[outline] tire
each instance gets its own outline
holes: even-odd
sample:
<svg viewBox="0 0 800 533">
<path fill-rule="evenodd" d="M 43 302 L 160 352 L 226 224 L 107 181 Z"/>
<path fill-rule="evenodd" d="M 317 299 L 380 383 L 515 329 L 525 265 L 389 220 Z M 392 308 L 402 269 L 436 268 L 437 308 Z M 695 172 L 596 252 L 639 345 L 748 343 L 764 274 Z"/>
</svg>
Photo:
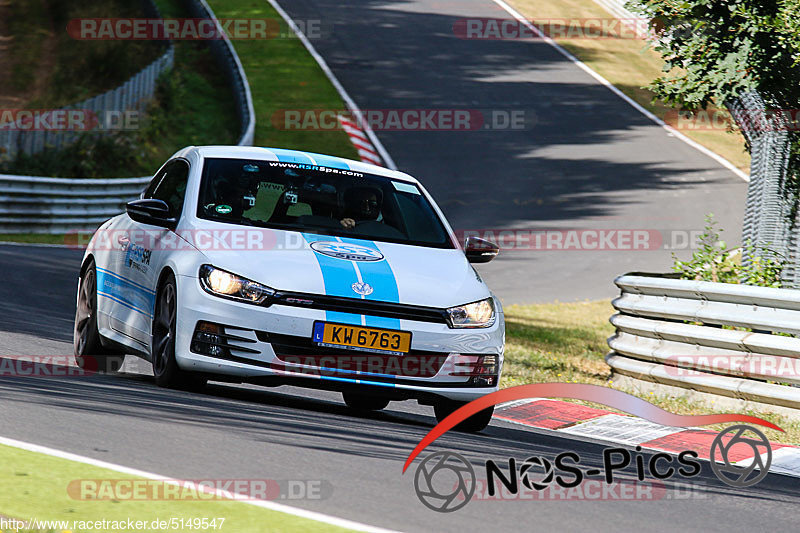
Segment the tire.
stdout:
<svg viewBox="0 0 800 533">
<path fill-rule="evenodd" d="M 494 410 L 494 405 L 477 413 L 455 426 L 456 431 L 475 433 L 482 431 L 488 426 L 492 418 Z M 446 400 L 442 400 L 434 405 L 434 410 L 437 421 L 440 422 L 456 410 L 466 404 L 466 402 L 457 402 Z"/>
<path fill-rule="evenodd" d="M 105 348 L 102 345 L 97 322 L 97 277 L 95 262 L 91 259 L 80 279 L 73 332 L 73 347 L 75 362 L 82 370 L 104 373 L 115 373 L 120 369 L 124 360 L 124 355 Z"/>
<path fill-rule="evenodd" d="M 161 285 L 157 293 L 151 337 L 151 352 L 153 371 L 156 384 L 161 387 L 177 389 L 189 389 L 194 390 L 203 388 L 206 383 L 206 379 L 194 374 L 181 370 L 178 366 L 175 356 L 175 346 L 177 315 L 177 290 L 174 276 L 170 273 Z"/>
<path fill-rule="evenodd" d="M 364 411 L 378 411 L 387 407 L 390 400 L 377 396 L 373 396 L 361 393 L 351 392 L 342 392 L 344 401 L 347 406 L 355 410 Z"/>
</svg>

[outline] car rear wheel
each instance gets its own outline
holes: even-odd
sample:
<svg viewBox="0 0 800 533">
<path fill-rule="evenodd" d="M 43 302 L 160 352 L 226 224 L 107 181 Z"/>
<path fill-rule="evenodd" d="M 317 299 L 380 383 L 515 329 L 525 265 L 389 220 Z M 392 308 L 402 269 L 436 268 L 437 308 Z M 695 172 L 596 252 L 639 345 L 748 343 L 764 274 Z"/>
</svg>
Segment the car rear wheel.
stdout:
<svg viewBox="0 0 800 533">
<path fill-rule="evenodd" d="M 120 369 L 124 360 L 124 355 L 114 352 L 103 347 L 101 341 L 97 321 L 97 276 L 94 261 L 90 260 L 80 280 L 74 325 L 73 344 L 75 362 L 81 369 L 106 373 L 114 373 Z"/>
<path fill-rule="evenodd" d="M 472 433 L 479 432 L 486 428 L 489 424 L 493 415 L 494 407 L 492 406 L 477 413 L 455 426 L 455 430 L 463 432 L 468 432 Z M 466 404 L 466 402 L 458 402 L 447 400 L 442 400 L 434 405 L 434 411 L 437 422 L 441 422 L 448 416 L 456 410 Z"/>
<path fill-rule="evenodd" d="M 390 400 L 383 398 L 360 393 L 350 392 L 343 392 L 343 399 L 347 406 L 355 410 L 368 411 L 378 411 L 387 407 Z"/>
<path fill-rule="evenodd" d="M 176 329 L 177 319 L 177 291 L 174 277 L 170 273 L 162 284 L 157 297 L 152 332 L 152 365 L 156 384 L 162 387 L 172 388 L 195 389 L 202 388 L 206 383 L 206 379 L 194 374 L 181 370 L 178 365 L 175 356 Z"/>
</svg>

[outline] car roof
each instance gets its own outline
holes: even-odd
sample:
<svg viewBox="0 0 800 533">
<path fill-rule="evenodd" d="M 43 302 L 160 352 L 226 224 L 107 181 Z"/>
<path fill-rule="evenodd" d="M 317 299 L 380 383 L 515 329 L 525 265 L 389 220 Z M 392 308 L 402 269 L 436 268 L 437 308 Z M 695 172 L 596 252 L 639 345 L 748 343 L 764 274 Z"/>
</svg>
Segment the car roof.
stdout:
<svg viewBox="0 0 800 533">
<path fill-rule="evenodd" d="M 187 157 L 189 153 L 194 152 L 203 158 L 236 158 L 311 164 L 326 167 L 345 169 L 382 176 L 409 182 L 419 184 L 417 179 L 405 173 L 351 159 L 305 151 L 275 148 L 240 146 L 223 146 L 190 146 L 179 151 L 172 157 Z"/>
</svg>

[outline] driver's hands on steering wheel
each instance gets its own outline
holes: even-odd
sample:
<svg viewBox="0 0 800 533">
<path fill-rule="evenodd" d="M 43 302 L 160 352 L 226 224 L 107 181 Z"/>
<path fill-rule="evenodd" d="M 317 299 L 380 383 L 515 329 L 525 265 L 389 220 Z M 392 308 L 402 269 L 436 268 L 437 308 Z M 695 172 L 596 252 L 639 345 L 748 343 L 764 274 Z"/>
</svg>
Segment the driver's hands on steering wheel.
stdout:
<svg viewBox="0 0 800 533">
<path fill-rule="evenodd" d="M 352 229 L 356 226 L 356 222 L 354 219 L 350 218 L 345 218 L 340 221 L 340 224 L 346 229 Z"/>
</svg>

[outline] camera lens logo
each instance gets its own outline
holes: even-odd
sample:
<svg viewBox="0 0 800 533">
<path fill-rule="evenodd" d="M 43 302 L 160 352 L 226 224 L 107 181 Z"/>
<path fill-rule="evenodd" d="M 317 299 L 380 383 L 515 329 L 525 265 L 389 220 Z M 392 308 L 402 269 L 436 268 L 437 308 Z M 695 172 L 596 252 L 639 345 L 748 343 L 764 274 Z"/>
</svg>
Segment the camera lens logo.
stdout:
<svg viewBox="0 0 800 533">
<path fill-rule="evenodd" d="M 456 511 L 469 503 L 476 489 L 476 475 L 471 465 L 461 455 L 445 451 L 432 454 L 425 458 L 419 465 L 416 471 L 414 480 L 416 493 L 421 502 L 427 507 L 435 511 L 444 513 Z"/>
<path fill-rule="evenodd" d="M 520 468 L 519 472 L 523 485 L 529 489 L 540 491 L 548 487 L 553 480 L 554 476 L 554 471 L 552 463 L 548 460 L 542 457 L 533 456 L 527 459 Z M 539 468 L 543 470 L 542 478 L 537 482 L 531 479 L 531 470 L 535 468 Z"/>
<path fill-rule="evenodd" d="M 772 451 L 769 441 L 763 433 L 753 427 L 745 425 L 735 425 L 724 430 L 715 437 L 710 450 L 710 460 L 712 469 L 717 477 L 723 482 L 730 486 L 740 488 L 754 485 L 762 480 L 768 473 L 772 460 Z M 731 463 L 730 454 L 737 445 L 749 446 L 752 450 L 753 458 L 749 465 L 738 466 Z M 752 438 L 749 433 L 755 434 L 756 438 Z M 725 442 L 726 436 L 731 438 Z M 754 476 L 757 467 L 759 470 Z"/>
</svg>

